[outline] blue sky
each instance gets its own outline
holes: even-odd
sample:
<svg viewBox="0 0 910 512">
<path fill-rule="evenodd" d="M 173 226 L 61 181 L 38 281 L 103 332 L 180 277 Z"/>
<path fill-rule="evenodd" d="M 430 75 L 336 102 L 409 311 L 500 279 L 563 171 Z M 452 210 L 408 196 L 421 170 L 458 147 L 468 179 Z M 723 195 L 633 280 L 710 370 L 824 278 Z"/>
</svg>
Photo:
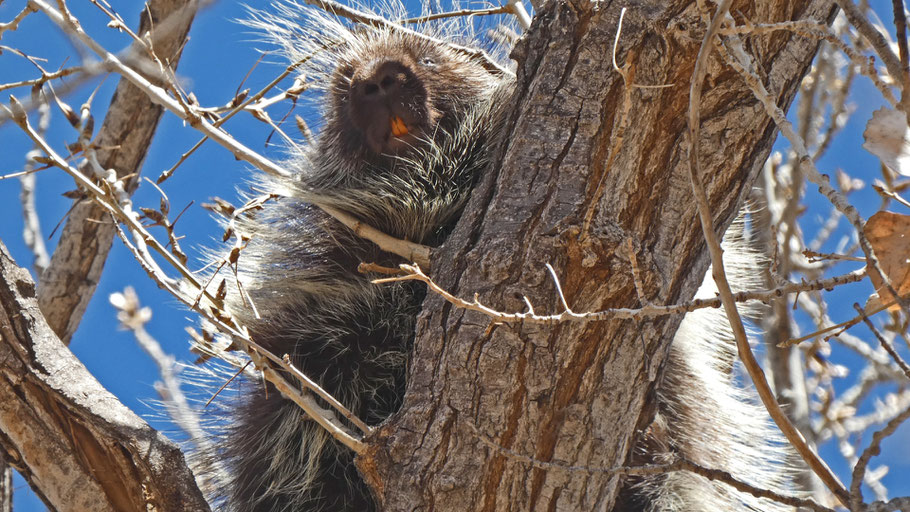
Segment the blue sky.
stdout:
<svg viewBox="0 0 910 512">
<path fill-rule="evenodd" d="M 166 293 L 157 288 L 116 240 L 98 288 L 70 347 L 105 387 L 157 428 L 172 431 L 171 425 L 156 419 L 145 402 L 156 397 L 153 384 L 158 378 L 155 368 L 137 346 L 130 333 L 120 330 L 107 296 L 129 285 L 135 288 L 143 304 L 153 306 L 154 316 L 147 328 L 167 350 L 181 360 L 192 361 L 184 328 L 197 322 Z M 257 36 L 233 20 L 246 16 L 240 3 L 219 0 L 198 15 L 178 71 L 186 89 L 193 91 L 203 105 L 223 105 L 233 97 L 240 83 L 259 57 Z M 249 175 L 248 167 L 209 141 L 163 186 L 170 199 L 172 213 L 194 201 L 178 223 L 178 232 L 187 236 L 182 248 L 198 263 L 200 246 L 216 246 L 221 231 L 200 204 L 215 195 L 232 200 L 236 195 L 235 188 Z M 852 120 L 820 163 L 823 172 L 831 173 L 839 167 L 869 182 L 878 174 L 878 160 L 860 148 L 863 124 L 880 105 L 879 94 L 861 77 L 850 99 L 857 109 Z M 5 33 L 1 43 L 47 59 L 46 68 L 57 68 L 72 51 L 71 43 L 40 14 L 29 15 L 17 32 Z M 145 161 L 143 175 L 153 179 L 170 166 L 201 137 L 173 116 L 165 115 Z M 0 180 L 0 237 L 21 265 L 30 266 L 31 256 L 22 242 L 18 180 Z M 60 170 L 47 170 L 38 174 L 38 209 L 45 237 L 63 217 L 71 203 L 59 195 L 75 186 Z M 910 429 L 906 426 L 883 445 L 883 454 L 873 462 L 889 463 L 892 472 L 883 480 L 894 496 L 910 494 L 910 481 L 901 475 L 910 470 Z M 129 38 L 110 29 L 96 8 L 84 0 L 72 0 L 68 3 L 88 33 L 112 50 L 128 46 Z M 22 156 L 31 145 L 18 128 L 9 124 L 0 126 L 0 175 L 22 169 Z M 260 123 L 234 119 L 226 125 L 231 133 L 252 148 L 276 159 L 283 153 L 279 146 L 264 146 L 270 131 Z M 92 80 L 64 99 L 76 110 L 99 87 L 94 101 L 97 127 L 117 81 L 116 77 Z M 872 289 L 866 284 L 851 287 L 831 303 L 831 318 L 844 319 L 853 316 L 852 302 L 863 302 Z M 0 55 L 0 83 L 35 76 L 34 68 L 20 57 L 6 51 Z M 807 193 L 810 210 L 803 218 L 804 228 L 812 233 L 831 208 L 810 186 Z M 59 149 L 77 136 L 56 110 L 47 139 Z M 18 478 L 15 503 L 17 512 L 45 510 Z M 243 86 L 257 90 L 281 69 L 265 62 Z M 876 210 L 880 200 L 868 188 L 852 198 L 866 218 Z M 135 28 L 142 1 L 112 1 L 112 5 Z M 159 197 L 155 189 L 144 182 L 134 197 L 135 204 L 155 207 Z M 841 477 L 849 481 L 848 470 L 829 443 L 821 451 Z M 6 0 L 0 7 L 0 21 L 7 21 L 24 6 L 25 0 Z M 836 348 L 831 360 L 855 369 L 858 363 L 848 352 Z M 890 15 L 890 2 L 872 2 L 885 19 Z M 319 119 L 310 111 L 297 109 L 315 126 Z M 267 2 L 250 2 L 251 6 L 265 8 Z M 28 95 L 28 90 L 15 90 L 20 98 Z M 50 251 L 56 242 L 56 235 L 48 241 Z M 864 329 L 855 329 L 855 334 L 866 337 Z M 850 233 L 843 224 L 838 233 Z M 296 133 L 292 125 L 285 131 Z"/>
</svg>

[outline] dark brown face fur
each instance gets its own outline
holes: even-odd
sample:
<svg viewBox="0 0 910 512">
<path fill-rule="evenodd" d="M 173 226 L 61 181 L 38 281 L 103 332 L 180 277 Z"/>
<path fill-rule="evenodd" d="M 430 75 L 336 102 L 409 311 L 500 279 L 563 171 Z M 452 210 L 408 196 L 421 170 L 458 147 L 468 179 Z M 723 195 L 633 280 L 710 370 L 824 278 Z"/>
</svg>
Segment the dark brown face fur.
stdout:
<svg viewBox="0 0 910 512">
<path fill-rule="evenodd" d="M 491 77 L 480 65 L 449 49 L 427 43 L 413 36 L 392 34 L 383 34 L 343 56 L 334 74 L 331 92 L 331 105 L 325 129 L 331 139 L 340 140 L 346 151 L 345 157 L 363 157 L 371 160 L 376 157 L 400 155 L 435 138 L 439 130 L 452 131 L 462 119 L 468 108 L 479 100 L 491 84 Z"/>
</svg>

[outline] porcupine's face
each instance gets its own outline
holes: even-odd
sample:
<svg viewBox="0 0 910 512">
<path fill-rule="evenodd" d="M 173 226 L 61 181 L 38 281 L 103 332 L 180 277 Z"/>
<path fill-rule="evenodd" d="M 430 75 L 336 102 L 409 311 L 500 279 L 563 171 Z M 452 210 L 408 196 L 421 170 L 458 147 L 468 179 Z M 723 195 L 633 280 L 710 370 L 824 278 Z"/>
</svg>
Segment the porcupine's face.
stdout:
<svg viewBox="0 0 910 512">
<path fill-rule="evenodd" d="M 359 152 L 366 156 L 399 155 L 430 141 L 442 130 L 450 132 L 456 129 L 466 112 L 490 87 L 491 78 L 488 72 L 473 60 L 443 45 L 412 36 L 384 32 L 367 35 L 343 54 L 332 78 L 331 107 L 327 117 L 326 130 L 332 131 L 354 156 Z"/>
</svg>

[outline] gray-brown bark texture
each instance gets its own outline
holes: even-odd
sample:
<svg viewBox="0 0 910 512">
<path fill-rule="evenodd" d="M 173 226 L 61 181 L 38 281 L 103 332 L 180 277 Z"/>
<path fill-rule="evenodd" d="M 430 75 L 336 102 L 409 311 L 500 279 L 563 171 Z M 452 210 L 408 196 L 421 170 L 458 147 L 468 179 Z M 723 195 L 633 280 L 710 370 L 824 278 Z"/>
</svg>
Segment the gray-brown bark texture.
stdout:
<svg viewBox="0 0 910 512">
<path fill-rule="evenodd" d="M 89 200 L 80 200 L 69 214 L 49 266 L 40 276 L 39 303 L 52 329 L 67 343 L 77 328 L 99 281 L 116 230 L 104 208 Z M 100 148 L 97 152 L 99 161 L 105 169 L 114 169 L 119 177 L 134 176 L 129 180 L 128 190 L 134 190 L 139 181 L 138 174 L 164 108 L 151 101 L 145 93 L 125 79 L 121 79 L 94 142 Z M 195 12 L 196 0 L 150 0 L 143 9 L 138 34 L 142 36 L 154 28 L 150 37 L 157 56 L 175 70 Z M 146 57 L 140 50 L 129 62 L 133 64 Z M 158 68 L 150 66 L 135 66 L 137 70 Z M 161 82 L 152 77 L 153 84 Z"/>
<path fill-rule="evenodd" d="M 205 511 L 209 510 L 178 447 L 130 411 L 98 383 L 52 331 L 38 308 L 34 284 L 27 271 L 16 265 L 4 247 L 0 243 L 0 443 L 6 458 L 26 479 L 52 510 L 80 512 L 95 511 Z"/>
<path fill-rule="evenodd" d="M 569 306 L 577 312 L 639 305 L 626 244 L 631 242 L 644 284 L 644 300 L 662 305 L 691 299 L 709 264 L 687 172 L 686 116 L 690 78 L 704 28 L 692 2 L 653 0 L 634 2 L 547 2 L 515 54 L 519 63 L 517 88 L 498 164 L 479 187 L 457 229 L 433 259 L 434 280 L 453 293 L 469 300 L 476 292 L 483 303 L 504 311 L 525 311 L 524 294 L 538 313 L 558 313 L 563 308 L 544 265 L 553 264 Z M 458 309 L 431 294 L 420 319 L 404 408 L 370 439 L 371 449 L 358 461 L 388 510 L 610 510 L 620 481 L 606 473 L 535 468 L 510 453 L 563 465 L 611 468 L 626 464 L 636 429 L 651 422 L 655 382 L 680 317 L 535 326 L 492 325 L 484 315 Z M 774 124 L 735 72 L 721 65 L 716 53 L 709 67 L 701 111 L 701 170 L 718 230 L 727 228 L 772 147 Z M 763 80 L 783 108 L 789 104 L 817 48 L 817 42 L 783 32 L 745 39 Z M 730 12 L 755 23 L 801 19 L 828 20 L 833 11 L 829 0 L 779 1 L 736 2 Z M 619 64 L 628 63 L 635 84 L 671 86 L 659 89 L 629 88 L 612 68 L 610 54 L 622 6 L 628 7 L 617 57 Z M 625 93 L 631 94 L 631 108 L 624 120 L 620 114 Z"/>
</svg>

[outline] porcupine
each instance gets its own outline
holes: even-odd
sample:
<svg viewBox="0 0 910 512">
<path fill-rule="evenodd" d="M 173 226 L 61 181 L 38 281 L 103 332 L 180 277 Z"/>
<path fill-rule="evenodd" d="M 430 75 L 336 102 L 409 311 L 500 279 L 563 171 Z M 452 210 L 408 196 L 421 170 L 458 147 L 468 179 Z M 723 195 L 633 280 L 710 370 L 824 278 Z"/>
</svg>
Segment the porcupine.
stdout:
<svg viewBox="0 0 910 512">
<path fill-rule="evenodd" d="M 399 408 L 415 322 L 425 290 L 412 282 L 378 286 L 356 269 L 361 261 L 395 266 L 401 259 L 385 253 L 323 212 L 314 203 L 335 207 L 392 236 L 428 245 L 438 245 L 457 219 L 477 178 L 487 170 L 514 80 L 507 74 L 488 71 L 477 58 L 423 35 L 385 28 L 351 25 L 297 4 L 280 4 L 277 15 L 256 14 L 250 24 L 264 31 L 284 49 L 291 62 L 305 62 L 310 83 L 324 84 L 324 125 L 314 142 L 296 147 L 288 165 L 298 173 L 291 179 L 260 178 L 256 188 L 284 196 L 252 218 L 241 221 L 239 229 L 251 239 L 239 258 L 238 277 L 261 316 L 257 320 L 239 293 L 229 295 L 227 307 L 249 328 L 255 341 L 278 355 L 289 354 L 294 364 L 370 424 L 377 424 Z M 701 310 L 686 316 L 674 341 L 658 395 L 658 414 L 633 451 L 633 462 L 661 462 L 677 453 L 706 466 L 725 470 L 760 487 L 780 488 L 782 479 L 767 455 L 775 452 L 763 411 L 757 410 L 734 384 L 730 369 L 736 349 L 718 329 L 717 311 Z M 270 386 L 247 382 L 225 438 L 222 456 L 232 474 L 222 498 L 231 511 L 375 511 L 373 497 L 353 466 L 353 454 L 306 417 L 301 409 Z M 628 480 L 615 510 L 778 510 L 776 505 L 745 496 L 689 473 L 674 474 Z M 444 29 L 436 37 L 453 35 L 451 29 Z"/>
</svg>

